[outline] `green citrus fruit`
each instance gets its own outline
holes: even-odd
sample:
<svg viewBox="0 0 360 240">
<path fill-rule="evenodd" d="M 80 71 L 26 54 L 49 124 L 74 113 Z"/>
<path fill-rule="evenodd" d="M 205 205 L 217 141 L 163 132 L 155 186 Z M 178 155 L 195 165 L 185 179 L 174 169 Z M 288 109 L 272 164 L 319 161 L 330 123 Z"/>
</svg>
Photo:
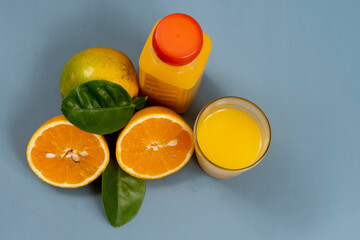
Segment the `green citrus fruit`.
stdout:
<svg viewBox="0 0 360 240">
<path fill-rule="evenodd" d="M 130 59 L 122 52 L 108 47 L 93 47 L 95 48 L 90 48 L 78 53 L 69 60 L 64 67 L 61 75 L 60 84 L 60 91 L 63 98 L 72 88 L 73 88 L 82 83 L 93 80 L 107 80 L 121 85 L 129 94 L 133 99 L 138 95 L 139 87 L 136 72 Z"/>
</svg>

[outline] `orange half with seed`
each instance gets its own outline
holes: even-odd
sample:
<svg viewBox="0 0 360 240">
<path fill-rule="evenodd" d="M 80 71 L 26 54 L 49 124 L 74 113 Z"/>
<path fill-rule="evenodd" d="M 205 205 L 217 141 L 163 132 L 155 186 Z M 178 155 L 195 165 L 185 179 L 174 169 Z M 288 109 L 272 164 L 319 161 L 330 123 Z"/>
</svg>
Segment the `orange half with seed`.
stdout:
<svg viewBox="0 0 360 240">
<path fill-rule="evenodd" d="M 175 172 L 182 168 L 190 159 L 194 151 L 192 130 L 186 122 L 175 112 L 167 108 L 154 106 L 146 108 L 137 112 L 119 135 L 116 147 L 116 155 L 118 163 L 122 169 L 131 175 L 139 178 L 150 179 L 162 178 Z"/>
<path fill-rule="evenodd" d="M 109 150 L 105 139 L 102 135 L 97 135 L 85 132 L 72 125 L 63 115 L 52 118 L 42 125 L 34 134 L 30 140 L 27 149 L 27 157 L 28 163 L 33 172 L 43 181 L 54 186 L 64 188 L 74 188 L 83 186 L 95 180 L 105 169 L 109 161 Z"/>
</svg>

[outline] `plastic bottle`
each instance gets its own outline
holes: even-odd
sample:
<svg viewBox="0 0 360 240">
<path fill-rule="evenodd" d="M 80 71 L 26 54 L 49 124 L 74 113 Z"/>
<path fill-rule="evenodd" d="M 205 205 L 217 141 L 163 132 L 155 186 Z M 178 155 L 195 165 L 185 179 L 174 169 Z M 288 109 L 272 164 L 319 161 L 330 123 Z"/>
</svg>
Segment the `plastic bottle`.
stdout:
<svg viewBox="0 0 360 240">
<path fill-rule="evenodd" d="M 196 20 L 185 14 L 176 13 L 169 15 L 157 22 L 148 38 L 140 57 L 139 64 L 139 72 L 140 94 L 144 96 L 148 96 L 150 102 L 170 108 L 179 113 L 183 113 L 187 110 L 194 98 L 199 88 L 202 78 L 204 69 L 211 50 L 212 44 L 210 38 L 202 30 Z"/>
</svg>

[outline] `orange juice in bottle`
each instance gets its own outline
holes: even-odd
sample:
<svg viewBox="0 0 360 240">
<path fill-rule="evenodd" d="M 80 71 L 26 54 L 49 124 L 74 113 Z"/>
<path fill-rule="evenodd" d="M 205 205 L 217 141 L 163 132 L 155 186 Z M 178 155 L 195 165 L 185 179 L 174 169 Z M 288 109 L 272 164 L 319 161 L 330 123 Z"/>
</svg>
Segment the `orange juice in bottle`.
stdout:
<svg viewBox="0 0 360 240">
<path fill-rule="evenodd" d="M 139 72 L 140 94 L 144 96 L 148 96 L 150 102 L 170 108 L 179 113 L 183 113 L 187 110 L 194 98 L 199 88 L 202 78 L 204 69 L 211 50 L 212 44 L 210 38 L 202 30 L 200 26 L 195 19 L 185 14 L 177 13 L 167 16 L 156 23 L 148 38 L 140 57 L 139 64 Z"/>
</svg>

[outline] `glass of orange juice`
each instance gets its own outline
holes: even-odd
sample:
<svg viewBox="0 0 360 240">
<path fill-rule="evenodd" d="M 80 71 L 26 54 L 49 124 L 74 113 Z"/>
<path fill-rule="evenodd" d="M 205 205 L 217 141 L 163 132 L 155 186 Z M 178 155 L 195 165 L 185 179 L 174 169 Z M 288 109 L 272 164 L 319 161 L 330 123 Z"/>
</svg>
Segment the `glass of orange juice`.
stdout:
<svg viewBox="0 0 360 240">
<path fill-rule="evenodd" d="M 216 178 L 230 178 L 238 175 L 256 166 L 264 157 L 268 151 L 271 140 L 271 130 L 269 122 L 266 116 L 260 108 L 248 100 L 238 97 L 225 97 L 216 100 L 205 106 L 198 115 L 194 126 L 195 144 L 195 150 L 198 161 L 202 169 L 208 174 Z"/>
</svg>

